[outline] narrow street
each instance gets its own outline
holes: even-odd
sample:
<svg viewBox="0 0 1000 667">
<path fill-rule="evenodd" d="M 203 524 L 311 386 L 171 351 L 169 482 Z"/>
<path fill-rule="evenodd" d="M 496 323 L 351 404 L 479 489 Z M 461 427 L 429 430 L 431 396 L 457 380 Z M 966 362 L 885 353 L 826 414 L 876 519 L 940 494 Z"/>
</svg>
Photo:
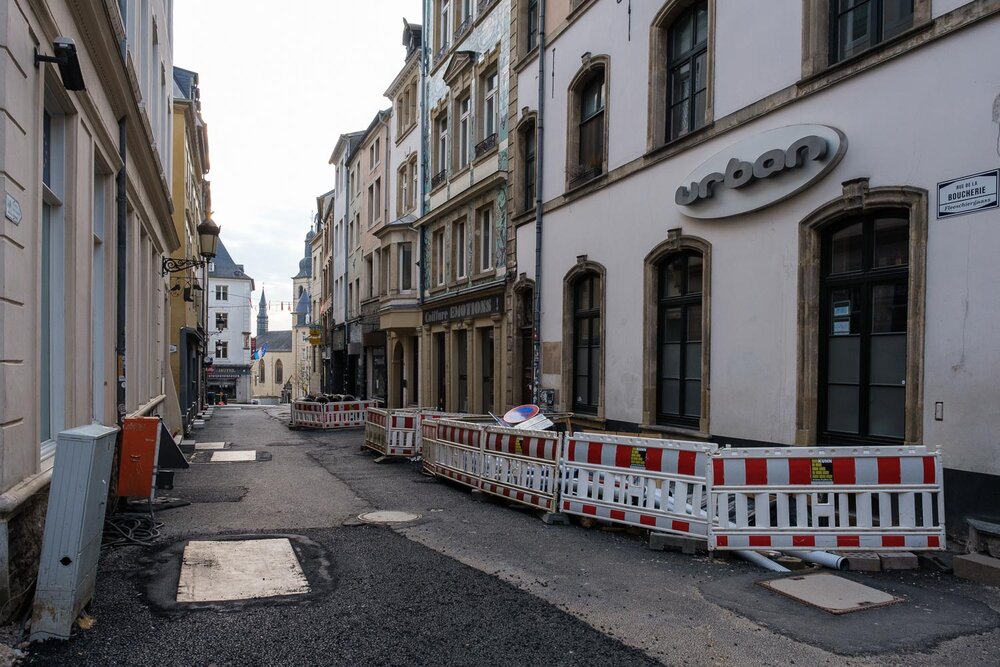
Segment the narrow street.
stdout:
<svg viewBox="0 0 1000 667">
<path fill-rule="evenodd" d="M 191 469 L 177 473 L 174 491 L 162 493 L 191 503 L 159 513 L 162 534 L 152 547 L 121 547 L 103 552 L 95 597 L 88 612 L 97 623 L 65 642 L 32 646 L 28 665 L 578 665 L 711 664 L 886 665 L 993 664 L 1000 644 L 1000 591 L 925 571 L 875 574 L 858 580 L 905 598 L 902 604 L 836 617 L 770 593 L 754 584 L 768 574 L 744 562 L 648 550 L 638 534 L 542 524 L 535 513 L 476 498 L 464 489 L 420 475 L 418 462 L 375 462 L 373 454 L 361 449 L 362 431 L 309 432 L 287 430 L 287 408 L 220 408 L 196 437 L 199 442 L 225 441 L 233 451 L 256 451 L 256 461 L 209 463 L 211 452 L 198 451 Z M 177 602 L 181 554 L 188 540 L 234 540 L 241 536 L 289 539 L 309 586 L 306 593 L 224 602 Z M 421 515 L 416 520 L 387 527 L 361 524 L 355 517 L 372 510 L 395 510 Z"/>
</svg>

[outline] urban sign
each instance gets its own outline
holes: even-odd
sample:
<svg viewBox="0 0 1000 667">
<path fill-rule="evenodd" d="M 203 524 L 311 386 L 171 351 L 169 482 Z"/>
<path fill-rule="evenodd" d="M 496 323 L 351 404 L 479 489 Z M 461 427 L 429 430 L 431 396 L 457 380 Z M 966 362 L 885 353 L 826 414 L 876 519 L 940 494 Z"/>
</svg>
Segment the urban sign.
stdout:
<svg viewBox="0 0 1000 667">
<path fill-rule="evenodd" d="M 18 225 L 22 219 L 22 209 L 17 199 L 9 193 L 6 193 L 5 204 L 5 215 L 6 219 L 10 220 L 13 224 Z"/>
<path fill-rule="evenodd" d="M 450 321 L 460 320 L 495 314 L 502 312 L 502 296 L 494 295 L 443 307 L 425 310 L 423 314 L 423 323 L 427 325 Z"/>
<path fill-rule="evenodd" d="M 1000 184 L 1000 170 L 993 170 L 938 183 L 937 209 L 937 218 L 941 219 L 985 210 L 998 208 L 998 184 Z"/>
<path fill-rule="evenodd" d="M 847 148 L 847 139 L 838 129 L 821 125 L 794 125 L 774 129 L 747 138 L 728 147 L 707 160 L 691 172 L 675 193 L 675 203 L 686 216 L 702 219 L 717 219 L 755 211 L 780 202 L 803 190 L 827 174 L 842 158 Z"/>
</svg>

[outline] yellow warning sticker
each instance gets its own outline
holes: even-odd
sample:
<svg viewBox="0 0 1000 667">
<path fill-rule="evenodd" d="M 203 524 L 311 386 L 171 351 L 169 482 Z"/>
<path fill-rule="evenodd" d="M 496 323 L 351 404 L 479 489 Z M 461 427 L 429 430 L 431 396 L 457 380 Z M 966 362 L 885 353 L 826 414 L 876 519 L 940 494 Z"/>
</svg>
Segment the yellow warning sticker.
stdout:
<svg viewBox="0 0 1000 667">
<path fill-rule="evenodd" d="M 833 472 L 832 459 L 811 459 L 811 474 L 813 483 L 829 482 L 833 483 Z"/>
<path fill-rule="evenodd" d="M 520 455 L 524 455 L 523 446 L 523 442 L 522 438 L 518 437 L 515 441 L 515 454 Z"/>
<path fill-rule="evenodd" d="M 631 467 L 636 468 L 645 468 L 646 464 L 646 450 L 644 449 L 632 447 L 630 461 Z"/>
</svg>

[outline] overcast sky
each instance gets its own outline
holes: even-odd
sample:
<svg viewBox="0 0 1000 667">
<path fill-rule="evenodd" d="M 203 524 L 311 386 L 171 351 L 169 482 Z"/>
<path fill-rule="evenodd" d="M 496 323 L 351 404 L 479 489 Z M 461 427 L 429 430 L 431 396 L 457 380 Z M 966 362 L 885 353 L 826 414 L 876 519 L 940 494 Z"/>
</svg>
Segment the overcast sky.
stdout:
<svg viewBox="0 0 1000 667">
<path fill-rule="evenodd" d="M 236 263 L 242 263 L 256 285 L 253 316 L 254 330 L 261 287 L 266 290 L 268 302 L 291 301 L 291 279 L 304 252 L 304 239 L 315 211 L 315 198 L 334 187 L 334 168 L 327 164 L 339 134 L 366 129 L 377 111 L 390 105 L 383 93 L 402 66 L 405 52 L 401 42 L 404 17 L 412 23 L 421 23 L 421 0 L 238 0 L 176 0 L 174 20 L 174 64 L 200 74 L 202 110 L 209 134 L 213 219 L 223 228 L 221 237 Z M 269 329 L 291 328 L 288 308 L 269 310 Z"/>
</svg>

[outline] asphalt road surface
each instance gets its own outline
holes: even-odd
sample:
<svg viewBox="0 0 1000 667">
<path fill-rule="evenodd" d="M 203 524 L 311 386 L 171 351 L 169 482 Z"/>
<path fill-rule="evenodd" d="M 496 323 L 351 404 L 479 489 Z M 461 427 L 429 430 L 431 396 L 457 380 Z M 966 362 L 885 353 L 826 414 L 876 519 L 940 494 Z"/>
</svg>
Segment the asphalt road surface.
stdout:
<svg viewBox="0 0 1000 667">
<path fill-rule="evenodd" d="M 231 442 L 233 450 L 257 450 L 256 462 L 198 463 L 177 474 L 171 495 L 192 504 L 160 512 L 162 535 L 151 547 L 123 547 L 105 551 L 100 564 L 96 596 L 88 612 L 97 623 L 66 641 L 33 646 L 27 664 L 40 665 L 930 665 L 995 665 L 1000 651 L 1000 591 L 925 571 L 860 576 L 859 581 L 904 596 L 900 605 L 835 617 L 775 595 L 754 584 L 768 574 L 744 562 L 648 550 L 640 532 L 546 525 L 531 511 L 474 498 L 466 489 L 422 476 L 417 462 L 374 463 L 374 455 L 361 449 L 363 431 L 289 432 L 278 408 L 219 409 L 197 440 Z M 190 539 L 245 539 L 265 536 L 289 538 L 311 588 L 305 595 L 219 603 L 176 603 L 181 553 Z M 377 509 L 407 511 L 421 516 L 416 521 L 388 526 L 355 525 L 357 514 Z"/>
</svg>

